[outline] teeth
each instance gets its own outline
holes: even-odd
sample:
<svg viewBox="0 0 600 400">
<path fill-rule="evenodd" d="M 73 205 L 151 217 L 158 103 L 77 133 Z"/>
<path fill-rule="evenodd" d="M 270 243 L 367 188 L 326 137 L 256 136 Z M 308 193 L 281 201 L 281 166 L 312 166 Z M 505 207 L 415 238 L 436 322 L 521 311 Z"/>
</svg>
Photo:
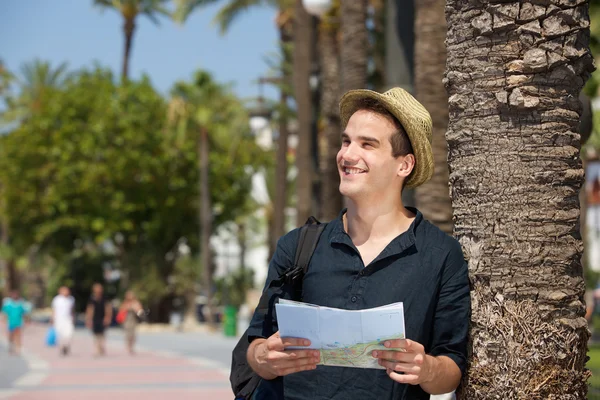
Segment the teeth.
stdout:
<svg viewBox="0 0 600 400">
<path fill-rule="evenodd" d="M 364 172 L 363 170 L 356 168 L 344 168 L 345 173 L 350 174 L 358 174 Z"/>
</svg>

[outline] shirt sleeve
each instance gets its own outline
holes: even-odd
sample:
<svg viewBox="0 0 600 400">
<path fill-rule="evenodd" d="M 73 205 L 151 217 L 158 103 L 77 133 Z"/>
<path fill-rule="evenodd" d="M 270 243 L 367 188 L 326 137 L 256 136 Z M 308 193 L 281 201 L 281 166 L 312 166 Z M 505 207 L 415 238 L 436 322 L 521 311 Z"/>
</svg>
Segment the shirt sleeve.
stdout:
<svg viewBox="0 0 600 400">
<path fill-rule="evenodd" d="M 269 297 L 274 290 L 269 288 L 270 283 L 281 275 L 285 271 L 293 265 L 295 253 L 295 249 L 299 233 L 299 229 L 295 229 L 279 239 L 275 252 L 269 264 L 268 272 L 263 292 L 263 296 L 266 290 Z M 257 307 L 254 313 L 247 331 L 249 340 L 251 341 L 256 338 L 266 338 L 275 332 L 266 332 L 264 328 L 264 323 L 266 316 L 266 310 L 262 310 Z"/>
<path fill-rule="evenodd" d="M 430 354 L 434 356 L 444 355 L 452 359 L 457 365 L 464 376 L 467 364 L 467 355 L 468 333 L 471 311 L 471 303 L 468 270 L 460 245 L 456 240 L 452 239 L 451 249 L 446 258 L 443 268 L 439 297 L 436 309 L 434 321 L 432 347 Z"/>
</svg>

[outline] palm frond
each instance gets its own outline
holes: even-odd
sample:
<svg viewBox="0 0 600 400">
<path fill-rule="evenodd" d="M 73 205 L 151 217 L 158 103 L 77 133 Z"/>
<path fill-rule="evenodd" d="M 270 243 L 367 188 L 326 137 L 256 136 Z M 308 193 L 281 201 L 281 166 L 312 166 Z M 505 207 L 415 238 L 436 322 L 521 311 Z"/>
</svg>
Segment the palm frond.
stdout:
<svg viewBox="0 0 600 400">
<path fill-rule="evenodd" d="M 223 35 L 228 31 L 234 21 L 243 13 L 256 6 L 264 5 L 271 1 L 265 0 L 231 0 L 222 8 L 218 12 L 213 21 L 213 22 L 219 26 L 220 33 Z"/>
<path fill-rule="evenodd" d="M 175 0 L 175 10 L 172 15 L 173 18 L 176 23 L 183 24 L 192 13 L 197 9 L 214 3 L 219 0 Z"/>
</svg>

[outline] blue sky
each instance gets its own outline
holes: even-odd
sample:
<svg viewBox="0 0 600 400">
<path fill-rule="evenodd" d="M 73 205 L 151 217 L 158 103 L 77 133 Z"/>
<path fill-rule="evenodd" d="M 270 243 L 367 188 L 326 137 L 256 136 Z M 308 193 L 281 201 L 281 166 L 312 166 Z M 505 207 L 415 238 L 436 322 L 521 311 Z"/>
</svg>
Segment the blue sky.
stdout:
<svg viewBox="0 0 600 400">
<path fill-rule="evenodd" d="M 254 80 L 269 73 L 269 67 L 263 59 L 268 55 L 276 52 L 278 36 L 274 22 L 275 10 L 268 8 L 257 8 L 247 12 L 235 21 L 229 32 L 223 36 L 211 21 L 225 0 L 215 5 L 197 10 L 182 27 L 164 18 L 158 27 L 145 17 L 138 18 L 130 63 L 130 77 L 134 79 L 146 73 L 159 91 L 166 95 L 173 82 L 182 79 L 189 79 L 198 67 L 212 72 L 217 81 L 233 83 L 234 91 L 243 98 L 257 97 L 259 88 Z M 70 69 L 93 66 L 94 61 L 112 69 L 118 77 L 121 70 L 123 46 L 122 20 L 118 13 L 93 6 L 93 0 L 0 0 L 0 57 L 11 71 L 17 72 L 21 64 L 37 58 L 51 62 L 55 66 L 67 61 Z M 275 89 L 265 87 L 264 93 L 269 97 L 275 97 Z"/>
</svg>

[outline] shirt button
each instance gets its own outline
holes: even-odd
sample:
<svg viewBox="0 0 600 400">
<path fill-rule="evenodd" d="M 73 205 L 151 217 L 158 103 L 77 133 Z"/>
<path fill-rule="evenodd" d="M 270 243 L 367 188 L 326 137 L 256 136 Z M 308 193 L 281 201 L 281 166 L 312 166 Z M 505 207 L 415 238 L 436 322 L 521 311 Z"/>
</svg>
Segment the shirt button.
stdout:
<svg viewBox="0 0 600 400">
<path fill-rule="evenodd" d="M 357 300 L 357 297 L 356 296 L 352 296 L 351 300 L 354 304 Z"/>
<path fill-rule="evenodd" d="M 359 273 L 360 276 L 364 276 L 365 274 L 364 270 L 361 270 Z"/>
</svg>

